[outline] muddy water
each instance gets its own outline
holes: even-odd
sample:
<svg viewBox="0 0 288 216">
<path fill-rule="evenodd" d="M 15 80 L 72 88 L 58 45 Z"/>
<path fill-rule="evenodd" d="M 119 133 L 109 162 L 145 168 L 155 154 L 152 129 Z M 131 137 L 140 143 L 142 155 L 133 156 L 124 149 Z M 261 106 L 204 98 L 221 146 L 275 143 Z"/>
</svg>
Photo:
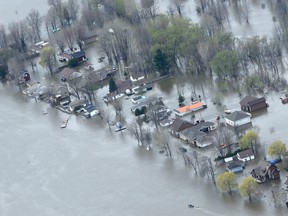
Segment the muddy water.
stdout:
<svg viewBox="0 0 288 216">
<path fill-rule="evenodd" d="M 175 154 L 172 160 L 158 154 L 157 150 L 148 151 L 138 147 L 136 142 L 126 131 L 121 134 L 109 130 L 105 124 L 98 119 L 88 120 L 84 118 L 72 116 L 66 129 L 60 129 L 61 122 L 69 116 L 57 111 L 42 103 L 37 103 L 33 100 L 27 99 L 13 86 L 1 84 L 0 89 L 0 141 L 0 215 L 9 216 L 53 216 L 58 215 L 73 216 L 78 215 L 82 216 L 99 215 L 103 216 L 130 215 L 166 215 L 218 215 L 287 215 L 286 209 L 277 210 L 270 202 L 257 202 L 250 204 L 237 194 L 232 196 L 219 193 L 215 187 L 207 180 L 193 175 L 192 171 L 185 168 L 179 158 Z M 278 93 L 270 93 L 267 97 L 270 106 L 266 114 L 253 118 L 253 124 L 259 125 L 261 139 L 264 145 L 278 138 L 287 143 L 285 122 L 288 106 L 281 105 Z M 211 101 L 216 92 L 213 84 L 206 80 L 203 92 L 199 81 L 194 83 L 197 94 L 204 95 L 209 109 L 196 114 L 196 118 L 213 119 L 216 114 L 221 113 L 226 105 L 229 108 L 238 109 L 239 98 L 236 94 L 225 93 L 224 107 L 214 106 Z M 177 107 L 177 89 L 174 80 L 165 80 L 154 86 L 154 91 L 147 94 L 155 94 L 163 96 L 164 102 L 172 108 Z M 185 97 L 190 98 L 190 84 L 184 82 L 182 89 Z M 128 113 L 131 101 L 125 99 L 123 112 Z M 107 88 L 101 88 L 97 94 L 99 98 L 107 92 Z M 10 12 L 7 21 L 15 18 L 14 12 Z M 187 208 L 188 203 L 200 207 L 195 209 Z M 23 6 L 27 14 L 32 4 Z M 42 110 L 48 110 L 47 116 L 42 114 Z M 193 5 L 187 8 L 192 11 Z M 18 0 L 16 6 L 22 2 Z M 186 4 L 192 4 L 191 0 Z"/>
<path fill-rule="evenodd" d="M 187 215 L 254 215 L 254 213 L 265 215 L 277 214 L 286 215 L 266 202 L 247 204 L 237 193 L 233 196 L 223 195 L 208 181 L 196 176 L 189 170 L 185 169 L 176 154 L 172 160 L 158 154 L 156 149 L 150 151 L 137 147 L 136 141 L 126 132 L 121 134 L 110 130 L 98 119 L 88 120 L 84 118 L 72 116 L 66 129 L 60 129 L 61 122 L 67 115 L 50 108 L 45 104 L 37 103 L 33 100 L 28 100 L 19 93 L 17 88 L 1 85 L 0 90 L 1 105 L 0 110 L 1 139 L 0 148 L 0 214 L 7 216 L 23 215 L 32 216 L 41 215 L 45 216 L 63 215 L 67 216 L 78 215 L 172 215 L 180 214 Z M 189 203 L 200 207 L 196 209 L 187 208 Z M 47 115 L 42 114 L 43 109 L 48 111 Z M 125 103 L 132 103 L 128 99 Z"/>
</svg>

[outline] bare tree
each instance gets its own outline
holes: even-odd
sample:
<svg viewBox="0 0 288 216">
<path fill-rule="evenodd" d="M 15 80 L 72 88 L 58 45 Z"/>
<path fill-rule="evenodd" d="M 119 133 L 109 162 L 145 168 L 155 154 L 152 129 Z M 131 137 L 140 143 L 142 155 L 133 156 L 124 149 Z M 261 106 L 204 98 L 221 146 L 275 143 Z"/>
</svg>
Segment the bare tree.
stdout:
<svg viewBox="0 0 288 216">
<path fill-rule="evenodd" d="M 48 32 L 48 33 L 51 32 L 47 29 L 51 29 L 49 27 L 50 25 L 52 30 L 56 30 L 57 28 L 57 13 L 55 9 L 56 8 L 50 8 L 48 11 L 48 12 L 44 20 L 45 20 L 45 25 Z"/>
<path fill-rule="evenodd" d="M 63 37 L 65 41 L 67 46 L 68 46 L 71 51 L 73 51 L 74 46 L 75 42 L 75 36 L 73 32 L 73 31 L 74 30 L 69 27 L 65 28 L 62 32 L 63 32 Z"/>
<path fill-rule="evenodd" d="M 53 35 L 52 42 L 56 44 L 60 51 L 63 53 L 65 48 L 65 40 L 63 34 L 59 32 L 57 32 Z"/>
<path fill-rule="evenodd" d="M 171 0 L 171 3 L 174 8 L 175 6 L 176 11 L 177 11 L 179 16 L 182 17 L 182 10 L 184 6 L 183 5 L 185 1 L 186 3 L 186 0 Z"/>
<path fill-rule="evenodd" d="M 52 6 L 54 8 L 59 21 L 60 21 L 62 27 L 64 25 L 63 18 L 63 5 L 62 0 L 46 0 L 48 1 L 48 5 Z"/>
<path fill-rule="evenodd" d="M 146 18 L 150 18 L 154 19 L 155 17 L 159 15 L 159 10 L 158 1 L 156 0 L 141 0 L 141 12 L 143 17 Z"/>
<path fill-rule="evenodd" d="M 138 146 L 144 146 L 144 134 L 143 123 L 137 119 L 135 120 L 134 120 L 128 128 L 128 129 L 133 136 L 135 136 L 136 139 L 138 143 Z M 148 138 L 147 142 L 151 143 L 151 140 L 148 139 L 152 137 L 149 137 L 149 134 L 146 138 Z"/>
<path fill-rule="evenodd" d="M 40 37 L 41 29 L 42 19 L 39 12 L 37 10 L 33 9 L 31 11 L 26 18 L 29 29 L 31 29 L 32 34 L 32 38 L 34 42 L 34 43 L 41 40 L 41 35 Z"/>
<path fill-rule="evenodd" d="M 12 46 L 13 47 L 20 52 L 25 52 L 27 49 L 27 28 L 26 22 L 22 21 L 20 22 L 13 22 L 8 25 L 9 33 L 10 33 L 9 35 Z"/>
<path fill-rule="evenodd" d="M 192 152 L 184 151 L 180 149 L 177 152 L 179 156 L 181 156 L 184 162 L 185 166 L 192 167 L 196 175 L 198 174 L 199 166 L 199 154 L 196 150 L 192 149 Z"/>
<path fill-rule="evenodd" d="M 102 110 L 102 112 L 101 110 L 99 114 L 100 118 L 101 118 L 106 122 L 109 128 L 110 131 L 111 129 L 111 125 L 113 121 L 112 122 L 113 117 L 112 119 L 112 114 L 109 112 L 104 112 L 104 110 Z"/>
<path fill-rule="evenodd" d="M 70 15 L 72 22 L 76 22 L 78 19 L 79 9 L 79 5 L 76 0 L 68 0 L 67 5 L 67 9 Z"/>
<path fill-rule="evenodd" d="M 150 130 L 151 129 L 145 129 L 143 133 L 143 140 L 145 144 L 146 146 L 147 144 L 147 150 L 150 150 L 151 146 L 152 138 L 152 134 Z"/>
<path fill-rule="evenodd" d="M 119 119 L 117 120 L 123 122 L 124 120 L 122 113 L 123 105 L 121 100 L 118 100 L 116 99 L 112 101 L 112 105 L 115 111 L 116 117 L 116 119 Z"/>
<path fill-rule="evenodd" d="M 239 8 L 240 12 L 240 16 L 244 19 L 246 23 L 249 23 L 250 14 L 251 12 L 249 8 L 249 6 L 247 0 L 242 0 L 242 3 Z"/>
<path fill-rule="evenodd" d="M 7 48 L 8 46 L 8 37 L 5 25 L 0 25 L 0 48 Z"/>
<path fill-rule="evenodd" d="M 82 42 L 84 38 L 85 33 L 86 31 L 85 32 L 85 27 L 79 24 L 80 25 L 76 25 L 73 27 L 73 31 L 75 39 L 77 44 L 82 51 L 83 48 L 83 42 Z"/>
<path fill-rule="evenodd" d="M 85 24 L 89 30 L 93 30 L 97 21 L 96 14 L 94 10 L 94 6 L 91 2 L 90 0 L 86 0 L 82 2 L 82 6 L 81 19 L 84 25 Z M 97 9 L 98 11 L 98 6 Z"/>
<path fill-rule="evenodd" d="M 159 146 L 160 150 L 164 152 L 166 156 L 173 158 L 172 157 L 171 145 L 170 140 L 170 134 L 168 134 L 167 130 L 165 130 L 161 128 L 160 130 L 156 130 L 154 134 L 154 143 Z"/>
</svg>

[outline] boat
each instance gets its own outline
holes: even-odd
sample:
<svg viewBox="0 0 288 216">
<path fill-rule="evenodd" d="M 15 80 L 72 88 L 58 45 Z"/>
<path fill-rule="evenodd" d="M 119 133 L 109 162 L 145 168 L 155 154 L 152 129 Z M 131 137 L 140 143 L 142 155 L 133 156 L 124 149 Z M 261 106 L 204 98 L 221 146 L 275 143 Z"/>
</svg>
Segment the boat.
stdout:
<svg viewBox="0 0 288 216">
<path fill-rule="evenodd" d="M 71 116 L 71 114 L 67 119 L 62 121 L 62 123 L 60 127 L 62 128 L 66 128 L 69 120 Z"/>
<path fill-rule="evenodd" d="M 224 112 L 226 114 L 231 114 L 233 112 L 229 109 L 225 109 Z"/>
<path fill-rule="evenodd" d="M 119 122 L 116 123 L 116 127 L 115 131 L 118 132 L 126 129 L 126 126 L 123 125 Z"/>
<path fill-rule="evenodd" d="M 61 125 L 61 128 L 66 128 L 67 124 L 68 124 L 68 120 L 64 120 Z"/>
</svg>

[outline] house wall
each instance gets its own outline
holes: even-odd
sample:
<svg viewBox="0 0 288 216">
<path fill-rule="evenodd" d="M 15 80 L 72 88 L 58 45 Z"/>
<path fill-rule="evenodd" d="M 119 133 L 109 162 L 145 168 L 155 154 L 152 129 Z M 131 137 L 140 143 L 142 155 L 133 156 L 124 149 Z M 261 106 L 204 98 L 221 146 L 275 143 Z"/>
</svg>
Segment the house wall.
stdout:
<svg viewBox="0 0 288 216">
<path fill-rule="evenodd" d="M 266 101 L 264 101 L 260 103 L 252 106 L 250 108 L 251 112 L 259 110 L 265 108 L 267 108 Z"/>
<path fill-rule="evenodd" d="M 253 155 L 249 157 L 241 158 L 238 156 L 237 155 L 238 160 L 244 161 L 242 162 L 249 161 L 255 159 L 254 155 Z"/>
<path fill-rule="evenodd" d="M 209 146 L 213 144 L 212 141 L 200 142 L 199 143 L 196 139 L 196 145 L 199 147 L 203 148 Z"/>
<path fill-rule="evenodd" d="M 235 127 L 233 126 L 235 125 L 234 121 L 228 120 L 230 119 L 225 118 L 225 122 L 231 126 Z"/>
<path fill-rule="evenodd" d="M 251 120 L 250 116 L 247 116 L 247 117 L 234 122 L 235 127 L 236 126 L 239 126 L 244 125 L 251 122 Z"/>
</svg>

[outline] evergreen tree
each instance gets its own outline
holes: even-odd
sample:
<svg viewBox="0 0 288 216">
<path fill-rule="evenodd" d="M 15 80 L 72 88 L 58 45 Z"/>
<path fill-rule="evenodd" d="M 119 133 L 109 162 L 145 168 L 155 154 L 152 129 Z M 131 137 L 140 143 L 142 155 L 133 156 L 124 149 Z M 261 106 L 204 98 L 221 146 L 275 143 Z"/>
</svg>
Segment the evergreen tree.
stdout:
<svg viewBox="0 0 288 216">
<path fill-rule="evenodd" d="M 110 77 L 109 84 L 109 92 L 111 93 L 116 91 L 117 89 L 117 87 L 115 82 L 112 77 L 111 79 Z"/>
<path fill-rule="evenodd" d="M 167 55 L 160 49 L 158 48 L 155 53 L 153 60 L 155 68 L 159 71 L 161 75 L 165 75 L 168 74 L 169 70 L 169 64 L 167 59 Z"/>
</svg>

